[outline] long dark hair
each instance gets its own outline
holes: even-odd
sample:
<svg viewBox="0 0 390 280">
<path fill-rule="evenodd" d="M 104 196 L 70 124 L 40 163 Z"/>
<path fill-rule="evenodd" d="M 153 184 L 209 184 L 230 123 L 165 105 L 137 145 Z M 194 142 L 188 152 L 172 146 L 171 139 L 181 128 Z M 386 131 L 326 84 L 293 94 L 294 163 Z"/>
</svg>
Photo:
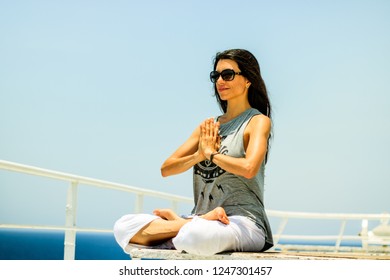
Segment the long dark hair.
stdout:
<svg viewBox="0 0 390 280">
<path fill-rule="evenodd" d="M 218 52 L 215 57 L 214 62 L 214 66 L 213 70 L 216 70 L 216 68 L 218 61 L 224 59 L 228 59 L 232 60 L 236 62 L 243 76 L 249 80 L 251 84 L 248 90 L 248 100 L 251 107 L 257 109 L 263 114 L 267 116 L 271 119 L 271 106 L 267 91 L 266 86 L 261 75 L 259 63 L 255 57 L 252 53 L 246 50 L 242 49 L 232 49 L 221 52 Z M 227 101 L 221 100 L 219 95 L 217 91 L 216 84 L 214 84 L 214 93 L 218 103 L 222 111 L 226 114 L 227 106 Z M 272 132 L 271 132 L 267 142 L 267 152 L 265 156 L 265 161 L 267 163 L 269 146 Z"/>
</svg>

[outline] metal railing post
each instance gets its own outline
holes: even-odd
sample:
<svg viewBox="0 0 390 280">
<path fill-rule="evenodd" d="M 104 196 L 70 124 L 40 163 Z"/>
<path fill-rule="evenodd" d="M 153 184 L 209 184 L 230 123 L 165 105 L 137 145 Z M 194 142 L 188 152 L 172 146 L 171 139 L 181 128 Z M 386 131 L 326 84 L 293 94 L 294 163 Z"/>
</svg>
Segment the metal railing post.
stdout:
<svg viewBox="0 0 390 280">
<path fill-rule="evenodd" d="M 289 218 L 287 217 L 289 216 L 286 216 L 282 218 L 282 220 L 279 225 L 278 230 L 276 234 L 275 236 L 274 234 L 274 245 L 275 247 L 278 243 L 287 224 Z"/>
<path fill-rule="evenodd" d="M 367 219 L 363 219 L 362 222 L 362 229 L 360 233 L 362 241 L 362 246 L 363 250 L 367 252 L 368 250 L 368 221 Z"/>
<path fill-rule="evenodd" d="M 335 246 L 335 252 L 338 252 L 340 248 L 341 242 L 343 238 L 344 233 L 347 221 L 344 219 L 341 224 L 340 230 Z"/>
<path fill-rule="evenodd" d="M 143 210 L 143 203 L 144 195 L 142 194 L 138 194 L 136 195 L 135 208 L 135 213 L 141 213 Z"/>
<path fill-rule="evenodd" d="M 172 200 L 171 205 L 172 210 L 176 213 L 178 213 L 178 202 L 174 200 Z"/>
<path fill-rule="evenodd" d="M 66 226 L 67 230 L 65 231 L 64 250 L 64 260 L 75 260 L 76 235 L 76 229 L 72 229 L 76 227 L 77 202 L 77 196 L 78 182 L 71 182 L 70 186 L 69 186 L 67 194 L 66 213 Z"/>
</svg>

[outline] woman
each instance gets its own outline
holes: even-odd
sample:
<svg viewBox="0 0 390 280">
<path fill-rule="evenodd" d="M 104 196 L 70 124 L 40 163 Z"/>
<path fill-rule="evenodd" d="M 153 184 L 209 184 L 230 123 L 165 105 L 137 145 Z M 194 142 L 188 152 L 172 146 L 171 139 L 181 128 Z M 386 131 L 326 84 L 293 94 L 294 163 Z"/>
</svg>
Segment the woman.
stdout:
<svg viewBox="0 0 390 280">
<path fill-rule="evenodd" d="M 162 165 L 161 172 L 164 177 L 181 173 L 193 167 L 194 175 L 194 199 L 195 205 L 191 217 L 181 218 L 169 209 L 156 209 L 154 215 L 142 214 L 132 214 L 124 216 L 115 223 L 114 232 L 117 242 L 125 249 L 128 244 L 134 245 L 153 246 L 159 248 L 174 248 L 198 255 L 211 255 L 225 251 L 265 251 L 273 246 L 272 234 L 263 204 L 264 179 L 264 171 L 271 134 L 271 107 L 266 89 L 257 60 L 250 52 L 240 49 L 232 49 L 217 54 L 214 63 L 214 69 L 210 74 L 210 79 L 214 84 L 215 96 L 223 112 L 217 119 L 209 118 L 197 127 L 188 140 L 171 155 Z"/>
</svg>

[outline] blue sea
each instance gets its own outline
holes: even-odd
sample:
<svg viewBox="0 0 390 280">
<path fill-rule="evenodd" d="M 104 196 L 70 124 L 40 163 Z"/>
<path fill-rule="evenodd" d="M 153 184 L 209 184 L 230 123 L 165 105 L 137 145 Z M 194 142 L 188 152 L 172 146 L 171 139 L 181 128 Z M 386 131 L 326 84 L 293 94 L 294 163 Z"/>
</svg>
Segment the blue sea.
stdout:
<svg viewBox="0 0 390 280">
<path fill-rule="evenodd" d="M 0 260 L 62 260 L 64 255 L 64 232 L 55 231 L 33 230 L 0 229 Z M 81 232 L 76 234 L 76 247 L 75 260 L 130 260 L 131 258 L 127 253 L 126 255 L 116 242 L 112 233 L 89 233 Z M 281 244 L 321 245 L 328 246 L 334 246 L 336 241 L 288 241 L 280 240 Z M 355 241 L 342 242 L 341 246 L 346 246 L 361 247 L 361 242 Z"/>
<path fill-rule="evenodd" d="M 8 229 L 0 229 L 0 260 L 62 260 L 64 256 L 64 232 L 56 231 Z M 75 260 L 129 260 L 130 256 L 124 253 L 116 242 L 112 233 L 89 233 L 81 232 L 76 234 L 76 245 Z"/>
</svg>

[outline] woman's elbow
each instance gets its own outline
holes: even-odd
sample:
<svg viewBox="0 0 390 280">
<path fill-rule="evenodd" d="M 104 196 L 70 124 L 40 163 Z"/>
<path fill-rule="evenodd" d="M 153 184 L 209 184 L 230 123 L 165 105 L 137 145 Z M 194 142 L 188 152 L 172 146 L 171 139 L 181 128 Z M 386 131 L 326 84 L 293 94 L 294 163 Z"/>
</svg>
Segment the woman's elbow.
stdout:
<svg viewBox="0 0 390 280">
<path fill-rule="evenodd" d="M 251 179 L 255 177 L 256 175 L 256 173 L 250 172 L 245 172 L 247 173 L 243 174 L 243 177 L 247 179 Z"/>
<path fill-rule="evenodd" d="M 259 169 L 260 168 L 251 164 L 247 164 L 244 169 L 243 176 L 243 177 L 247 179 L 251 179 L 255 177 L 257 174 Z"/>
</svg>

